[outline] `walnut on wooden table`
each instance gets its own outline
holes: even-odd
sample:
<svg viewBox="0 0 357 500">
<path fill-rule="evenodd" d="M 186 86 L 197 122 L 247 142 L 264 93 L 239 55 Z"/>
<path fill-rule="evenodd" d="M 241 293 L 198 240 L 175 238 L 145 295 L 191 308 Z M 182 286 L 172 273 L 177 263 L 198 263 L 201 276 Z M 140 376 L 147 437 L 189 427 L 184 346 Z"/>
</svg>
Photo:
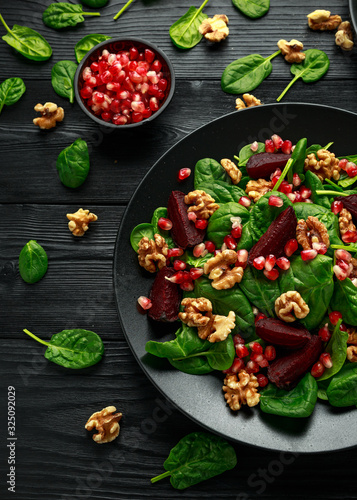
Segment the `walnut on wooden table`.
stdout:
<svg viewBox="0 0 357 500">
<path fill-rule="evenodd" d="M 214 17 L 205 19 L 199 27 L 199 32 L 207 39 L 212 42 L 219 42 L 227 38 L 229 34 L 229 30 L 228 26 L 229 20 L 227 16 L 223 14 L 214 15 Z"/>
<path fill-rule="evenodd" d="M 77 212 L 71 214 L 69 213 L 65 215 L 69 219 L 68 226 L 69 230 L 71 231 L 73 235 L 79 237 L 83 236 L 89 227 L 89 223 L 98 220 L 98 217 L 93 213 L 91 213 L 88 209 L 84 211 L 81 207 Z"/>
<path fill-rule="evenodd" d="M 286 40 L 282 39 L 277 42 L 278 47 L 281 51 L 281 53 L 286 61 L 290 63 L 301 63 L 306 57 L 304 52 L 302 52 L 303 48 L 303 43 L 297 40 L 293 39 L 289 42 Z"/>
<path fill-rule="evenodd" d="M 331 15 L 331 12 L 326 10 L 316 10 L 311 13 L 307 15 L 309 27 L 313 30 L 318 30 L 323 31 L 330 30 L 334 30 L 341 24 L 342 20 L 339 15 Z"/>
<path fill-rule="evenodd" d="M 47 102 L 43 105 L 39 103 L 34 107 L 35 112 L 40 112 L 42 116 L 37 118 L 33 118 L 33 123 L 38 126 L 42 129 L 50 129 L 55 127 L 58 122 L 62 122 L 64 118 L 64 111 L 62 107 L 58 107 L 55 103 Z"/>
<path fill-rule="evenodd" d="M 353 33 L 351 25 L 349 21 L 344 21 L 346 22 L 343 22 L 339 25 L 338 30 L 335 35 L 335 39 L 336 45 L 340 46 L 342 50 L 348 51 L 352 50 L 352 49 L 354 45 L 353 37 Z"/>
<path fill-rule="evenodd" d="M 239 110 L 243 109 L 257 106 L 262 105 L 262 102 L 257 98 L 253 95 L 247 93 L 242 95 L 243 99 L 243 101 L 241 98 L 237 98 L 235 102 L 236 106 L 236 109 Z"/>
<path fill-rule="evenodd" d="M 100 444 L 107 443 L 112 441 L 118 437 L 120 431 L 120 427 L 119 422 L 122 417 L 122 413 L 114 413 L 117 411 L 115 406 L 108 406 L 100 411 L 92 414 L 85 425 L 86 430 L 90 431 L 95 428 L 98 432 L 93 435 L 93 439 L 96 443 Z"/>
</svg>

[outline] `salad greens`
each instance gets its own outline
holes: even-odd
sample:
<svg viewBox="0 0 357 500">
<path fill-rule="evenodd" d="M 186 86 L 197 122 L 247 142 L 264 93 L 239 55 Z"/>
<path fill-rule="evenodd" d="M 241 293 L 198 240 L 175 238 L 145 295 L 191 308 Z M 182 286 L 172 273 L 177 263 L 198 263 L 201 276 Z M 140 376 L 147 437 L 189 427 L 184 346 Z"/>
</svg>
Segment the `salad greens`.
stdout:
<svg viewBox="0 0 357 500">
<path fill-rule="evenodd" d="M 169 32 L 172 42 L 178 47 L 182 49 L 188 49 L 192 48 L 200 42 L 203 36 L 199 31 L 199 27 L 208 16 L 202 12 L 203 9 L 209 0 L 205 0 L 197 10 L 195 7 L 191 6 L 186 13 L 171 26 Z"/>
</svg>

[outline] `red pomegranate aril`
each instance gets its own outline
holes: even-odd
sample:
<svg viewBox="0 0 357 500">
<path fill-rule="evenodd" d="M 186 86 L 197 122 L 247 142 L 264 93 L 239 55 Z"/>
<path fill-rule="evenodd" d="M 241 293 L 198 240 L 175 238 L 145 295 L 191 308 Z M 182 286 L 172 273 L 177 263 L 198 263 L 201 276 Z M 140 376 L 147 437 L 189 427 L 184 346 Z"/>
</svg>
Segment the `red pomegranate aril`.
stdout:
<svg viewBox="0 0 357 500">
<path fill-rule="evenodd" d="M 138 303 L 142 309 L 147 310 L 151 308 L 152 307 L 152 303 L 150 299 L 144 296 L 140 296 L 137 300 Z"/>
<path fill-rule="evenodd" d="M 178 180 L 181 181 L 185 180 L 187 178 L 191 175 L 191 169 L 187 168 L 183 168 L 179 170 L 178 175 Z"/>
<path fill-rule="evenodd" d="M 259 320 L 263 319 L 266 319 L 266 315 L 260 312 L 260 313 L 257 314 L 255 318 L 255 322 L 256 324 Z"/>
<path fill-rule="evenodd" d="M 203 268 L 191 268 L 189 272 L 192 279 L 193 280 L 195 280 L 201 277 L 202 276 L 204 271 Z"/>
<path fill-rule="evenodd" d="M 130 61 L 127 66 L 127 67 L 129 71 L 129 75 L 130 77 L 130 72 L 131 72 L 135 71 L 138 65 L 139 64 L 135 61 Z"/>
<path fill-rule="evenodd" d="M 151 110 L 153 111 L 157 111 L 159 109 L 159 105 L 157 99 L 154 97 L 150 98 L 150 100 L 149 105 Z"/>
<path fill-rule="evenodd" d="M 239 225 L 233 228 L 232 228 L 231 232 L 231 236 L 236 239 L 239 239 L 242 235 L 242 227 L 240 223 Z"/>
<path fill-rule="evenodd" d="M 114 76 L 114 81 L 121 84 L 124 80 L 126 76 L 126 72 L 123 70 L 121 70 L 118 74 Z"/>
<path fill-rule="evenodd" d="M 161 216 L 158 220 L 158 225 L 160 229 L 168 231 L 172 229 L 172 222 L 170 219 L 162 217 Z"/>
<path fill-rule="evenodd" d="M 254 141 L 251 145 L 250 147 L 251 151 L 255 152 L 258 151 L 259 147 L 259 145 L 257 141 Z"/>
<path fill-rule="evenodd" d="M 176 271 L 182 271 L 186 269 L 187 264 L 184 262 L 178 259 L 177 259 L 173 262 L 173 266 Z"/>
<path fill-rule="evenodd" d="M 303 201 L 302 200 L 302 199 L 301 195 L 299 191 L 297 191 L 293 194 L 295 194 L 295 199 L 294 201 L 295 203 Z"/>
<path fill-rule="evenodd" d="M 92 88 L 88 86 L 84 86 L 80 91 L 80 94 L 83 99 L 87 99 L 91 97 L 93 92 Z"/>
<path fill-rule="evenodd" d="M 156 61 L 155 59 L 151 65 L 151 69 L 157 73 L 161 72 L 162 64 L 157 58 Z"/>
<path fill-rule="evenodd" d="M 313 250 L 315 250 L 319 253 L 318 254 L 324 255 L 327 253 L 328 249 L 326 245 L 326 244 L 318 242 L 313 242 L 312 245 Z"/>
<path fill-rule="evenodd" d="M 102 72 L 101 79 L 104 84 L 106 84 L 112 81 L 113 77 L 111 73 L 108 71 Z"/>
<path fill-rule="evenodd" d="M 343 208 L 343 203 L 340 201 L 334 201 L 331 205 L 331 211 L 336 215 L 341 212 L 341 211 Z"/>
<path fill-rule="evenodd" d="M 145 55 L 145 59 L 148 63 L 152 63 L 153 62 L 155 58 L 155 54 L 152 50 L 148 49 L 145 49 L 144 53 Z"/>
<path fill-rule="evenodd" d="M 146 62 L 144 61 L 145 57 L 145 56 L 143 52 L 140 52 L 138 58 L 139 61 Z"/>
<path fill-rule="evenodd" d="M 206 241 L 205 243 L 205 247 L 209 254 L 210 253 L 214 253 L 214 252 L 216 249 L 215 244 L 211 241 Z"/>
<path fill-rule="evenodd" d="M 348 331 L 348 330 L 345 324 L 341 323 L 340 328 L 339 326 L 340 331 Z"/>
<path fill-rule="evenodd" d="M 143 116 L 142 113 L 136 112 L 134 111 L 131 116 L 132 120 L 133 123 L 137 123 L 143 120 Z"/>
<path fill-rule="evenodd" d="M 296 197 L 295 193 L 288 193 L 287 196 L 292 203 L 295 203 Z"/>
<path fill-rule="evenodd" d="M 282 146 L 284 141 L 281 138 L 281 137 L 276 134 L 274 134 L 271 138 L 272 141 L 276 149 L 280 149 Z"/>
<path fill-rule="evenodd" d="M 264 270 L 263 272 L 264 274 L 269 280 L 274 281 L 279 278 L 279 273 L 278 269 L 275 268 L 269 271 L 265 269 Z"/>
<path fill-rule="evenodd" d="M 115 82 L 109 82 L 106 86 L 106 87 L 108 91 L 119 92 L 121 89 L 121 85 L 119 83 Z"/>
<path fill-rule="evenodd" d="M 143 66 L 138 66 L 136 70 L 137 73 L 142 77 L 146 76 L 147 72 L 146 68 L 142 67 Z"/>
<path fill-rule="evenodd" d="M 275 151 L 275 146 L 272 140 L 270 139 L 269 139 L 265 141 L 265 152 L 270 153 L 274 153 Z"/>
<path fill-rule="evenodd" d="M 119 100 L 115 99 L 114 99 L 110 105 L 110 110 L 114 112 L 115 113 L 119 113 L 120 111 L 121 104 Z"/>
<path fill-rule="evenodd" d="M 270 195 L 268 202 L 269 206 L 280 207 L 282 207 L 284 203 L 283 201 L 280 197 L 272 195 L 271 197 Z"/>
<path fill-rule="evenodd" d="M 290 239 L 286 244 L 284 248 L 284 251 L 287 257 L 289 257 L 293 255 L 296 251 L 298 248 L 298 243 L 296 239 Z"/>
<path fill-rule="evenodd" d="M 197 216 L 196 213 L 192 212 L 188 212 L 188 219 L 191 221 L 195 222 L 197 220 Z"/>
<path fill-rule="evenodd" d="M 113 117 L 112 122 L 117 125 L 125 125 L 127 123 L 128 119 L 128 118 L 124 116 L 119 114 L 115 114 Z"/>
<path fill-rule="evenodd" d="M 129 73 L 129 77 L 132 82 L 136 84 L 141 83 L 142 81 L 142 77 L 138 72 L 134 71 L 130 71 Z"/>
<path fill-rule="evenodd" d="M 108 65 L 107 62 L 102 60 L 103 61 L 100 61 L 98 65 L 98 69 L 99 75 L 101 75 L 108 69 Z"/>
<path fill-rule="evenodd" d="M 159 89 L 157 85 L 150 84 L 147 91 L 148 95 L 150 95 L 156 97 L 156 96 L 159 91 Z"/>
<path fill-rule="evenodd" d="M 141 101 L 141 96 L 139 92 L 133 92 L 130 97 L 132 101 L 136 101 L 137 102 Z"/>
<path fill-rule="evenodd" d="M 305 250 L 301 251 L 301 257 L 303 261 L 313 260 L 318 254 L 319 253 L 315 250 L 311 249 L 307 250 Z"/>
<path fill-rule="evenodd" d="M 124 100 L 128 98 L 130 94 L 127 90 L 124 90 L 120 91 L 117 95 L 119 99 Z"/>
<path fill-rule="evenodd" d="M 318 335 L 321 337 L 322 341 L 327 342 L 330 340 L 331 336 L 331 334 L 328 327 L 328 323 L 327 322 L 324 326 L 319 329 Z"/>
<path fill-rule="evenodd" d="M 356 164 L 352 162 L 348 162 L 345 170 L 347 174 L 349 177 L 353 177 L 357 176 L 357 166 Z"/>
<path fill-rule="evenodd" d="M 127 54 L 121 54 L 119 57 L 119 61 L 122 66 L 123 67 L 127 66 L 129 62 L 129 58 Z"/>
<path fill-rule="evenodd" d="M 193 256 L 197 258 L 202 257 L 208 253 L 205 247 L 205 244 L 203 243 L 201 243 L 197 245 L 193 248 Z"/>
<path fill-rule="evenodd" d="M 350 262 L 352 258 L 352 255 L 347 251 L 343 249 L 339 249 L 335 251 L 335 253 L 336 259 L 340 259 L 346 261 L 346 262 Z"/>
<path fill-rule="evenodd" d="M 114 79 L 121 71 L 122 69 L 121 63 L 120 65 L 119 61 L 117 61 L 109 67 L 108 70 L 113 76 Z"/>
<path fill-rule="evenodd" d="M 237 243 L 233 237 L 230 235 L 228 235 L 224 237 L 224 242 L 226 245 L 228 249 L 233 250 L 237 247 Z"/>
<path fill-rule="evenodd" d="M 245 343 L 245 339 L 241 336 L 239 334 L 235 334 L 233 337 L 234 346 L 235 348 L 239 345 L 244 345 Z"/>
<path fill-rule="evenodd" d="M 293 186 L 288 183 L 288 182 L 284 180 L 281 184 L 278 190 L 278 191 L 283 193 L 287 195 L 288 194 L 292 193 L 292 190 Z"/>
<path fill-rule="evenodd" d="M 276 357 L 276 350 L 274 346 L 273 346 L 270 345 L 265 348 L 264 353 L 265 358 L 269 361 L 273 361 Z"/>
<path fill-rule="evenodd" d="M 139 52 L 137 48 L 135 47 L 131 47 L 129 50 L 129 54 L 130 60 L 137 60 L 139 56 Z"/>
<path fill-rule="evenodd" d="M 82 73 L 82 77 L 84 81 L 86 81 L 90 79 L 93 75 L 91 70 L 90 67 L 85 67 Z"/>
<path fill-rule="evenodd" d="M 267 271 L 271 271 L 274 267 L 276 263 L 276 257 L 273 255 L 271 254 L 267 256 L 265 262 L 265 268 Z"/>
<path fill-rule="evenodd" d="M 207 228 L 208 224 L 208 220 L 202 219 L 197 219 L 195 222 L 195 227 L 203 230 Z"/>
<path fill-rule="evenodd" d="M 339 162 L 339 167 L 343 170 L 345 170 L 348 163 L 348 160 L 346 159 L 341 159 Z"/>
<path fill-rule="evenodd" d="M 171 248 L 173 249 L 168 249 L 168 252 L 167 257 L 169 258 L 174 257 L 178 257 L 182 256 L 184 252 L 183 249 L 179 248 Z"/>
<path fill-rule="evenodd" d="M 293 177 L 293 183 L 294 187 L 299 187 L 301 183 L 301 180 L 299 174 L 294 174 Z"/>
<path fill-rule="evenodd" d="M 274 175 L 272 179 L 271 179 L 273 187 L 274 187 L 279 180 L 280 176 L 281 175 L 275 175 L 275 177 Z"/>
<path fill-rule="evenodd" d="M 150 108 L 147 108 L 143 111 L 142 115 L 143 113 L 143 118 L 145 119 L 150 117 L 152 114 L 152 110 L 151 112 Z"/>
<path fill-rule="evenodd" d="M 259 387 L 263 387 L 262 388 L 268 385 L 269 381 L 267 377 L 263 374 L 258 373 L 257 375 L 256 375 L 259 386 Z"/>
<path fill-rule="evenodd" d="M 337 266 L 338 266 L 345 272 L 347 272 L 349 269 L 349 263 L 346 261 L 342 259 L 337 259 L 336 262 Z"/>
<path fill-rule="evenodd" d="M 249 255 L 247 250 L 245 249 L 241 249 L 237 251 L 237 263 L 241 265 L 244 264 L 246 264 L 248 259 L 248 255 Z"/>
<path fill-rule="evenodd" d="M 283 270 L 288 270 L 290 267 L 290 261 L 285 257 L 281 257 L 277 259 L 276 263 L 279 268 Z"/>
<path fill-rule="evenodd" d="M 130 79 L 128 75 L 124 80 L 122 85 L 124 86 L 122 87 L 130 92 L 134 92 L 135 89 L 133 83 Z"/>
<path fill-rule="evenodd" d="M 93 92 L 92 97 L 93 103 L 95 104 L 99 104 L 103 103 L 105 99 L 104 100 L 104 95 L 100 92 Z"/>
<path fill-rule="evenodd" d="M 147 74 L 148 79 L 153 85 L 157 85 L 160 79 L 155 71 L 148 71 Z"/>
<path fill-rule="evenodd" d="M 332 367 L 333 365 L 333 364 L 330 353 L 325 352 L 321 354 L 319 359 L 320 361 L 324 366 L 324 367 L 328 369 Z"/>
<path fill-rule="evenodd" d="M 282 172 L 280 168 L 277 168 L 270 176 L 270 180 L 272 180 L 276 177 L 277 177 L 277 181 L 278 180 Z"/>
<path fill-rule="evenodd" d="M 263 347 L 257 342 L 254 341 L 249 343 L 249 346 L 252 351 L 253 352 L 259 354 L 263 354 Z"/>
<path fill-rule="evenodd" d="M 97 62 L 93 62 L 92 64 L 91 62 L 90 69 L 94 72 L 98 72 L 99 68 L 99 63 Z"/>
<path fill-rule="evenodd" d="M 236 353 L 239 358 L 243 358 L 249 355 L 249 352 L 247 347 L 243 344 L 238 344 L 236 348 Z"/>
<path fill-rule="evenodd" d="M 167 276 L 166 279 L 167 279 L 173 283 L 178 284 L 185 283 L 183 282 L 187 281 L 184 271 L 179 271 L 177 272 L 169 278 Z"/>
<path fill-rule="evenodd" d="M 101 114 L 101 118 L 105 121 L 108 122 L 112 120 L 113 114 L 111 111 L 106 111 Z"/>
<path fill-rule="evenodd" d="M 302 185 L 300 189 L 300 194 L 302 198 L 303 199 L 305 200 L 311 197 L 312 193 L 311 189 L 307 188 L 306 186 Z"/>
<path fill-rule="evenodd" d="M 245 207 L 247 208 L 248 207 L 251 205 L 251 201 L 250 198 L 246 197 L 247 196 L 242 196 L 239 200 L 239 204 L 240 204 Z"/>
<path fill-rule="evenodd" d="M 329 315 L 329 319 L 331 324 L 334 326 L 337 324 L 340 319 L 342 319 L 342 314 L 338 311 L 332 311 Z"/>
<path fill-rule="evenodd" d="M 167 87 L 168 83 L 166 79 L 162 78 L 161 78 L 158 83 L 158 87 L 161 91 L 165 91 Z"/>
<path fill-rule="evenodd" d="M 258 270 L 262 270 L 264 268 L 265 264 L 265 258 L 262 256 L 258 257 L 253 260 L 253 266 Z"/>
<path fill-rule="evenodd" d="M 323 364 L 319 361 L 317 361 L 313 366 L 311 370 L 311 374 L 314 378 L 318 378 L 324 374 L 325 368 Z"/>
<path fill-rule="evenodd" d="M 143 113 L 145 110 L 145 106 L 143 102 L 139 101 L 140 102 L 134 101 L 131 104 L 132 109 L 137 112 L 139 113 Z"/>
<path fill-rule="evenodd" d="M 357 231 L 355 230 L 348 230 L 342 237 L 343 242 L 348 243 L 353 243 L 357 242 Z"/>
<path fill-rule="evenodd" d="M 105 61 L 107 60 L 110 53 L 109 52 L 107 49 L 104 49 L 102 52 L 102 57 L 101 55 L 100 59 Z"/>
<path fill-rule="evenodd" d="M 164 92 L 159 90 L 158 92 L 157 90 L 156 96 L 159 100 L 163 100 L 165 98 L 165 94 Z"/>
<path fill-rule="evenodd" d="M 342 270 L 340 266 L 336 265 L 334 266 L 333 267 L 333 271 L 336 277 L 339 281 L 341 281 L 345 280 L 348 276 L 348 275 L 347 271 Z"/>
<path fill-rule="evenodd" d="M 282 145 L 281 148 L 282 153 L 287 154 L 291 154 L 292 148 L 292 142 L 289 140 L 285 140 Z"/>
<path fill-rule="evenodd" d="M 258 373 L 260 368 L 258 364 L 254 361 L 253 360 L 249 360 L 246 365 L 246 369 L 247 373 Z"/>
<path fill-rule="evenodd" d="M 180 288 L 184 291 L 193 291 L 194 289 L 194 284 L 191 282 L 185 282 L 180 284 Z"/>
<path fill-rule="evenodd" d="M 237 373 L 243 369 L 245 365 L 243 360 L 239 358 L 235 358 L 231 367 L 230 370 L 231 373 Z"/>
</svg>

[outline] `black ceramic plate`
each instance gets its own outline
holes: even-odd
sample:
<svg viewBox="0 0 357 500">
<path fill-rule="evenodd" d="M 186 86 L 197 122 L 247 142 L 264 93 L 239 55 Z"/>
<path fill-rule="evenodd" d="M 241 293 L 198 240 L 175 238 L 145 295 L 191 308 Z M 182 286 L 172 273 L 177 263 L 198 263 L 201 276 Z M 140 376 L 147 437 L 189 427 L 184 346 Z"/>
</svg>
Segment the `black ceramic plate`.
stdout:
<svg viewBox="0 0 357 500">
<path fill-rule="evenodd" d="M 357 32 L 357 0 L 349 0 L 350 13 L 355 32 Z"/>
<path fill-rule="evenodd" d="M 153 211 L 160 206 L 166 206 L 171 189 L 179 189 L 187 192 L 193 188 L 193 175 L 181 184 L 177 180 L 178 169 L 189 166 L 193 171 L 196 161 L 208 156 L 215 159 L 232 158 L 242 146 L 255 140 L 262 141 L 276 133 L 295 142 L 302 137 L 307 137 L 309 143 L 325 144 L 334 140 L 333 151 L 338 155 L 355 154 L 355 132 L 357 128 L 357 114 L 324 106 L 304 104 L 272 104 L 232 113 L 205 125 L 182 140 L 168 151 L 149 171 L 132 197 L 122 221 L 117 240 L 114 261 L 114 278 L 116 297 L 121 323 L 127 340 L 139 364 L 154 385 L 175 405 L 186 415 L 209 430 L 232 440 L 275 450 L 302 452 L 317 452 L 344 449 L 357 444 L 357 409 L 336 409 L 319 401 L 312 416 L 306 419 L 292 419 L 264 414 L 257 408 L 245 408 L 233 415 L 225 402 L 222 391 L 222 377 L 220 373 L 198 376 L 185 374 L 174 369 L 166 361 L 146 354 L 145 345 L 148 340 L 166 341 L 173 338 L 177 325 L 154 324 L 136 310 L 136 300 L 141 295 L 148 296 L 153 277 L 139 267 L 136 254 L 131 248 L 129 239 L 132 229 L 139 223 L 150 222 Z"/>
</svg>

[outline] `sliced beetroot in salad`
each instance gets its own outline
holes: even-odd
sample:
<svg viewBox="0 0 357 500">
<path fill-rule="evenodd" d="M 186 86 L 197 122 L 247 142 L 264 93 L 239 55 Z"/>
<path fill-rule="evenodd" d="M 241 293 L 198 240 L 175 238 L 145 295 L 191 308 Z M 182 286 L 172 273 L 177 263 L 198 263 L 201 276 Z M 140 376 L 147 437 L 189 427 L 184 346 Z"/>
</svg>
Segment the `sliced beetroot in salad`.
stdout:
<svg viewBox="0 0 357 500">
<path fill-rule="evenodd" d="M 287 162 L 291 158 L 291 154 L 275 153 L 270 153 L 264 152 L 253 155 L 249 158 L 246 167 L 247 172 L 249 176 L 253 179 L 258 179 L 262 178 L 266 179 L 279 168 L 279 169 L 283 170 Z"/>
<path fill-rule="evenodd" d="M 285 347 L 291 349 L 298 349 L 302 347 L 311 339 L 311 335 L 308 330 L 302 327 L 301 328 L 297 328 L 278 319 L 268 318 L 264 318 L 257 321 L 256 325 L 256 332 L 259 337 L 265 341 L 272 344 Z"/>
<path fill-rule="evenodd" d="M 268 368 L 267 375 L 270 382 L 276 384 L 278 388 L 290 390 L 318 359 L 322 351 L 322 339 L 317 335 L 312 335 L 310 340 L 306 343 L 304 347 L 274 361 Z"/>
<path fill-rule="evenodd" d="M 156 321 L 167 322 L 172 322 L 177 320 L 181 301 L 181 289 L 175 284 L 166 279 L 166 277 L 170 278 L 176 273 L 175 269 L 170 267 L 163 267 L 157 274 L 156 276 L 150 292 L 150 298 L 152 302 L 152 306 L 148 311 L 149 317 Z"/>
<path fill-rule="evenodd" d="M 172 223 L 171 235 L 176 245 L 183 249 L 189 247 L 193 247 L 198 244 L 203 242 L 205 234 L 205 230 L 196 228 L 194 223 L 189 220 L 187 212 L 188 206 L 184 201 L 185 194 L 180 191 L 172 191 L 168 201 L 168 216 Z"/>
<path fill-rule="evenodd" d="M 334 201 L 341 201 L 344 207 L 345 208 L 351 213 L 353 220 L 354 223 L 357 224 L 357 194 L 353 194 L 346 197 L 344 196 L 337 196 Z"/>
<path fill-rule="evenodd" d="M 249 253 L 248 264 L 252 265 L 255 258 L 263 256 L 265 258 L 269 255 L 274 255 L 276 259 L 285 255 L 284 252 L 284 247 L 289 240 L 296 238 L 296 234 L 297 218 L 294 209 L 290 206 L 283 211 L 279 215 L 272 223 L 256 244 L 252 248 Z"/>
</svg>

